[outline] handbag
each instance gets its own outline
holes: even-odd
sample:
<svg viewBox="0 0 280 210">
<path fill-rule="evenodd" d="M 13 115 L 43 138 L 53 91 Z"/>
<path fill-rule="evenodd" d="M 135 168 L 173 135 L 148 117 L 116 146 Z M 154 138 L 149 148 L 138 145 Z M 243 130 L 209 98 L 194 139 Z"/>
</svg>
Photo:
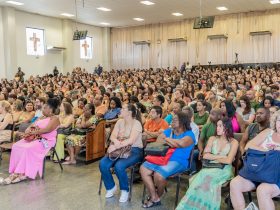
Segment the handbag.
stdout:
<svg viewBox="0 0 280 210">
<path fill-rule="evenodd" d="M 145 153 L 148 155 L 144 158 L 149 162 L 158 165 L 166 165 L 169 161 L 176 148 L 170 148 L 170 146 L 165 144 L 155 142 L 148 144 L 148 145 L 145 150 Z M 173 132 L 171 129 L 170 138 L 172 138 L 173 134 Z"/>
<path fill-rule="evenodd" d="M 61 134 L 66 135 L 66 136 L 71 135 L 72 131 L 72 127 L 70 126 L 71 127 L 63 128 L 58 128 L 57 130 L 57 134 Z"/>
<path fill-rule="evenodd" d="M 239 171 L 239 175 L 246 179 L 256 182 L 261 183 L 265 183 L 276 184 L 280 182 L 280 151 L 276 150 L 265 151 L 267 152 L 252 149 L 248 149 L 245 156 L 243 161 L 244 165 L 242 169 Z"/>
<path fill-rule="evenodd" d="M 159 165 L 166 165 L 169 161 L 171 157 L 175 150 L 175 148 L 169 148 L 168 151 L 167 151 L 165 156 L 158 156 L 148 155 L 145 157 L 146 161 L 147 161 L 154 164 Z"/>
<path fill-rule="evenodd" d="M 223 169 L 226 164 L 220 163 L 215 163 L 210 160 L 207 159 L 203 159 L 202 162 L 202 167 L 205 168 L 218 168 Z"/>
<path fill-rule="evenodd" d="M 107 155 L 109 158 L 109 159 L 114 161 L 120 158 L 126 159 L 127 158 L 131 155 L 131 151 L 132 147 L 131 145 L 127 145 L 127 146 L 122 147 L 115 150 L 109 153 L 107 153 Z M 129 137 L 132 131 L 133 125 L 132 126 L 130 132 L 127 138 L 120 138 L 117 140 L 122 141 L 123 141 Z M 111 142 L 109 147 L 115 143 Z"/>
<path fill-rule="evenodd" d="M 42 137 L 38 134 L 34 135 L 26 135 L 24 136 L 24 140 L 28 141 L 29 142 L 30 142 L 36 139 L 40 139 Z M 33 131 L 35 131 L 39 129 L 38 127 L 33 126 L 31 127 L 30 128 L 31 133 Z"/>
<path fill-rule="evenodd" d="M 76 129 L 71 129 L 71 134 L 79 135 L 83 136 L 87 134 L 89 132 L 93 131 L 93 129 L 91 128 L 74 128 Z"/>
<path fill-rule="evenodd" d="M 159 156 L 164 156 L 166 155 L 168 150 L 171 147 L 169 146 L 168 145 L 156 142 L 151 142 L 153 143 L 149 143 L 146 147 L 144 151 L 146 155 Z"/>
</svg>

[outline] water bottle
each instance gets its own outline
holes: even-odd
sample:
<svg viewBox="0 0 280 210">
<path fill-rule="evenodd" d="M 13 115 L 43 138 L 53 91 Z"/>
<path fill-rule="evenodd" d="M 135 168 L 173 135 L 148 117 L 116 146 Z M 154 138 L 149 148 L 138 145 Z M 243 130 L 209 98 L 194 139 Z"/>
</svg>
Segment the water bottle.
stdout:
<svg viewBox="0 0 280 210">
<path fill-rule="evenodd" d="M 47 140 L 42 138 L 40 141 L 43 145 L 43 146 L 46 150 L 48 148 L 48 144 Z"/>
</svg>

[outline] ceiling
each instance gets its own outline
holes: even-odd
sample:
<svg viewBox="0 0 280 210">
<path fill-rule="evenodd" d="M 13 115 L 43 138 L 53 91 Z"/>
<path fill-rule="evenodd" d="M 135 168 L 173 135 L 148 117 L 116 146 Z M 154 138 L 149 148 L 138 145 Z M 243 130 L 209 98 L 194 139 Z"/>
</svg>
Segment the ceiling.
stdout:
<svg viewBox="0 0 280 210">
<path fill-rule="evenodd" d="M 149 0 L 155 3 L 153 6 L 147 6 L 140 3 L 140 0 L 83 0 L 77 0 L 78 10 L 77 16 L 79 22 L 85 23 L 93 25 L 103 26 L 99 23 L 104 22 L 110 23 L 110 27 L 121 27 L 157 23 L 168 22 L 190 18 L 196 17 L 200 15 L 200 0 Z M 280 8 L 280 4 L 270 4 L 268 0 L 201 0 L 202 4 L 202 16 L 218 15 L 251 11 L 264 10 L 278 8 Z M 63 18 L 60 14 L 63 13 L 70 13 L 75 15 L 75 0 L 14 0 L 25 4 L 21 6 L 14 6 L 6 3 L 6 0 L 0 0 L 0 6 L 11 6 L 16 8 L 16 9 L 49 16 Z M 106 12 L 95 9 L 98 7 L 104 7 L 109 8 L 113 11 Z M 224 6 L 229 9 L 226 11 L 220 11 L 215 8 L 219 6 Z M 183 16 L 177 17 L 170 14 L 174 12 L 178 12 L 183 14 Z M 138 17 L 145 19 L 143 22 L 138 22 L 132 19 Z M 70 18 L 75 20 L 75 17 Z"/>
</svg>

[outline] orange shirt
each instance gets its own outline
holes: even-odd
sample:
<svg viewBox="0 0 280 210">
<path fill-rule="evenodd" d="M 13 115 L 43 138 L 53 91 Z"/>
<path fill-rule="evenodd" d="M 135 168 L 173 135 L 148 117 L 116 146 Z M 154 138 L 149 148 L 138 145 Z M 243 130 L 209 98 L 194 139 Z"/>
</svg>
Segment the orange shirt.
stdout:
<svg viewBox="0 0 280 210">
<path fill-rule="evenodd" d="M 144 126 L 144 129 L 149 131 L 152 132 L 158 132 L 160 130 L 164 130 L 168 128 L 169 126 L 167 122 L 163 119 L 159 119 L 161 120 L 158 122 L 157 122 L 154 120 L 151 119 L 147 121 L 146 122 Z"/>
<path fill-rule="evenodd" d="M 106 105 L 101 105 L 95 108 L 95 114 L 99 114 L 104 115 L 106 113 L 107 109 Z"/>
</svg>

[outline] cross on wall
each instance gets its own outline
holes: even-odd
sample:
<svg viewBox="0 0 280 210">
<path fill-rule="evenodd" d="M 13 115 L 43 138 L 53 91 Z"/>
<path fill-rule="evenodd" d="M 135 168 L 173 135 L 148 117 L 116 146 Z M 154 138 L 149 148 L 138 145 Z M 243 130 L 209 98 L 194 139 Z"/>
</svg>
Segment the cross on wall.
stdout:
<svg viewBox="0 0 280 210">
<path fill-rule="evenodd" d="M 86 39 L 82 45 L 83 49 L 84 47 L 84 51 L 85 57 L 89 56 L 87 55 L 88 53 L 89 44 L 88 46 Z"/>
<path fill-rule="evenodd" d="M 37 43 L 40 42 L 40 38 L 38 38 L 36 37 L 36 33 L 33 33 L 33 37 L 30 38 L 30 41 L 33 41 L 33 48 L 36 53 L 37 51 Z"/>
</svg>

